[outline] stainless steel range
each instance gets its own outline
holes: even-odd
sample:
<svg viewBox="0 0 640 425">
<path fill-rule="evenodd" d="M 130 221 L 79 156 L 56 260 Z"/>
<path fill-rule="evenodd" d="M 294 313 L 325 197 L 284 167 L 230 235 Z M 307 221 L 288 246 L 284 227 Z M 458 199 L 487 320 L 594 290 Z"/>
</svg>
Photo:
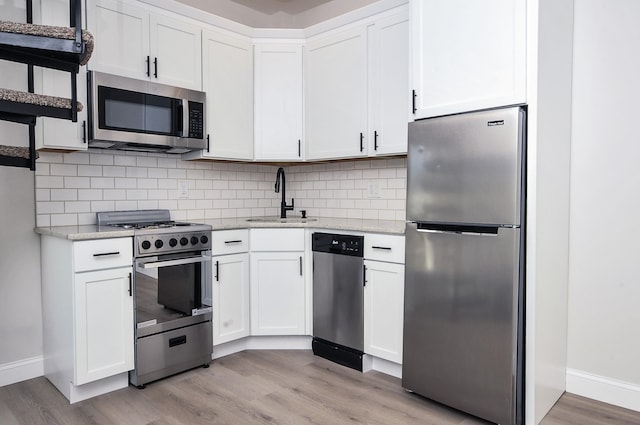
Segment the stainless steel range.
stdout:
<svg viewBox="0 0 640 425">
<path fill-rule="evenodd" d="M 135 370 L 130 372 L 130 382 L 142 389 L 146 383 L 198 366 L 208 366 L 212 356 L 211 253 L 211 225 L 171 221 L 169 210 L 140 210 L 97 213 L 99 227 L 114 227 L 134 230 L 133 246 L 135 271 L 133 285 L 135 301 Z"/>
</svg>

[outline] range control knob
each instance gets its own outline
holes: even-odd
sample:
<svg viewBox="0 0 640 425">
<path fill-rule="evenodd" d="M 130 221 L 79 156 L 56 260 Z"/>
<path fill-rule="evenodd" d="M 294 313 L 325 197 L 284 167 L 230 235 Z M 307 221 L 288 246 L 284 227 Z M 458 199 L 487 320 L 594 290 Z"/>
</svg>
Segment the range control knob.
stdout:
<svg viewBox="0 0 640 425">
<path fill-rule="evenodd" d="M 183 246 L 187 245 L 188 241 L 188 240 L 186 237 L 182 237 L 180 240 L 180 245 Z"/>
<path fill-rule="evenodd" d="M 151 247 L 151 243 L 147 240 L 146 240 L 141 243 L 142 248 L 145 249 L 145 250 L 150 248 Z"/>
<path fill-rule="evenodd" d="M 157 249 L 158 249 L 162 248 L 164 244 L 162 240 L 158 239 L 159 240 L 156 240 L 154 244 Z"/>
<path fill-rule="evenodd" d="M 175 247 L 176 246 L 178 242 L 175 238 L 171 238 L 169 241 L 169 244 L 171 247 Z"/>
<path fill-rule="evenodd" d="M 190 241 L 192 245 L 196 245 L 197 244 L 199 240 L 196 236 L 192 236 L 190 240 Z"/>
<path fill-rule="evenodd" d="M 208 241 L 208 237 L 203 235 L 202 237 L 201 235 L 200 241 L 202 244 L 206 244 Z"/>
</svg>

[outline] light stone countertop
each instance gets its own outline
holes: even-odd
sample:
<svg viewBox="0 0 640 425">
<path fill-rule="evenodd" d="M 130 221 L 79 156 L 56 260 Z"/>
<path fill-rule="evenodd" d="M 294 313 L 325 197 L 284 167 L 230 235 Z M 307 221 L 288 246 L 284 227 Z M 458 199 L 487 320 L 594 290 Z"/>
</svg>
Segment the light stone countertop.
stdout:
<svg viewBox="0 0 640 425">
<path fill-rule="evenodd" d="M 303 228 L 329 230 L 338 230 L 369 233 L 381 233 L 399 235 L 403 235 L 405 231 L 405 222 L 397 220 L 380 220 L 313 217 L 306 221 L 301 221 L 299 217 L 293 217 L 288 221 L 281 222 L 278 218 L 273 217 L 273 221 L 246 221 L 252 217 L 235 218 L 195 220 L 190 221 L 212 225 L 214 231 L 251 228 Z M 41 227 L 35 228 L 35 232 L 42 235 L 47 235 L 72 240 L 85 240 L 133 236 L 133 230 L 118 229 L 99 227 L 95 225 L 82 225 L 78 226 L 63 226 Z M 255 219 L 264 219 L 264 217 L 253 217 Z"/>
</svg>

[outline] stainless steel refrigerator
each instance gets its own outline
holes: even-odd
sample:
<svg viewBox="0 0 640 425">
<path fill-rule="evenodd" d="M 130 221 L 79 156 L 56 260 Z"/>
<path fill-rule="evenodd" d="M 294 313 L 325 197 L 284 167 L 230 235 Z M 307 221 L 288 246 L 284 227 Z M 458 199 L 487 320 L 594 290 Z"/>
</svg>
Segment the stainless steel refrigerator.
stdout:
<svg viewBox="0 0 640 425">
<path fill-rule="evenodd" d="M 523 418 L 524 240 L 526 111 L 521 106 L 420 120 L 409 124 L 404 337 L 402 384 L 407 389 L 431 399 L 490 421 L 504 425 L 522 424 Z"/>
</svg>

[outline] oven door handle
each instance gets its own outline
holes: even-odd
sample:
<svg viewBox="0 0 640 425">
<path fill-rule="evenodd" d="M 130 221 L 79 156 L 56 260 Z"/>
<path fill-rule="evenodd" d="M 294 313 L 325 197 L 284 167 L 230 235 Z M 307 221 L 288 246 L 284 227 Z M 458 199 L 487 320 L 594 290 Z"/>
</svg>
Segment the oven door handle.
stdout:
<svg viewBox="0 0 640 425">
<path fill-rule="evenodd" d="M 144 269 L 149 269 L 180 265 L 211 261 L 211 256 L 201 256 L 199 257 L 193 257 L 182 259 L 168 260 L 162 261 L 158 261 L 143 263 L 139 263 L 139 266 Z"/>
</svg>

